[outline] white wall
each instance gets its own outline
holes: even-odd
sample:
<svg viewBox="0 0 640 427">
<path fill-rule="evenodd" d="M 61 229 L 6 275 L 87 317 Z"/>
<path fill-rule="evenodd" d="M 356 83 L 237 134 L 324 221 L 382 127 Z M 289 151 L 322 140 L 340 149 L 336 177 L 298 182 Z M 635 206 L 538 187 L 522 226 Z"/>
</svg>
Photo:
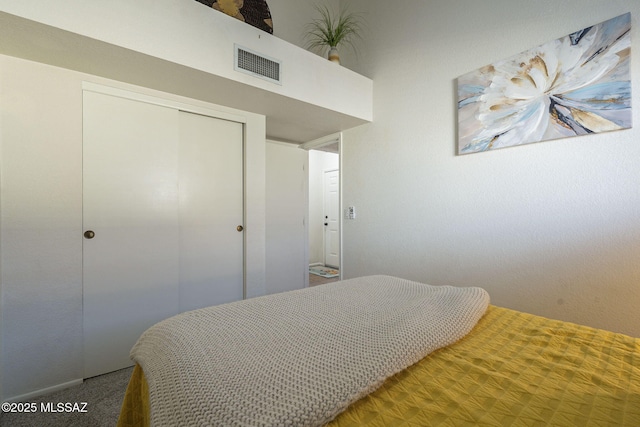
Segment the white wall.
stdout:
<svg viewBox="0 0 640 427">
<path fill-rule="evenodd" d="M 632 15 L 632 87 L 640 89 L 640 2 L 628 0 L 538 0 L 477 0 L 406 2 L 402 8 L 395 2 L 376 0 L 350 0 L 350 5 L 366 14 L 371 35 L 363 41 L 355 70 L 374 79 L 374 122 L 343 133 L 343 202 L 358 207 L 358 219 L 344 223 L 344 273 L 347 278 L 374 273 L 392 274 L 437 285 L 475 285 L 487 288 L 494 304 L 629 334 L 640 338 L 640 143 L 640 99 L 634 94 L 634 129 L 553 141 L 464 156 L 455 156 L 457 115 L 455 78 L 465 73 L 559 37 L 630 11 Z"/>
<path fill-rule="evenodd" d="M 309 151 L 309 260 L 309 264 L 324 264 L 324 175 L 324 171 L 339 169 L 339 155 L 334 153 L 326 152 L 315 150 Z"/>
<path fill-rule="evenodd" d="M 308 153 L 295 145 L 268 141 L 266 149 L 266 290 L 268 294 L 303 288 L 308 284 L 307 209 Z"/>
<path fill-rule="evenodd" d="M 87 81 L 158 96 L 199 107 L 212 108 L 209 104 L 147 90 L 59 68 L 0 55 L 0 138 L 2 181 L 0 230 L 2 237 L 0 250 L 2 305 L 2 400 L 72 383 L 83 378 L 82 311 L 82 82 Z M 213 109 L 245 117 L 247 122 L 245 139 L 246 267 L 247 295 L 253 296 L 265 294 L 265 117 L 217 106 Z"/>
<path fill-rule="evenodd" d="M 0 114 L 3 125 L 1 129 L 3 183 L 1 228 L 2 232 L 2 327 L 3 337 L 2 373 L 4 397 L 10 397 L 82 378 L 82 242 L 81 238 L 82 216 L 82 93 L 79 79 L 74 79 L 62 70 L 40 67 L 7 57 L 0 57 L 0 80 L 2 99 Z"/>
<path fill-rule="evenodd" d="M 326 5 L 332 10 L 337 10 L 339 7 L 340 0 L 328 0 L 321 2 L 304 1 L 282 0 L 268 0 L 268 4 L 274 25 L 273 35 L 295 45 L 302 47 L 306 46 L 306 41 L 304 37 L 308 24 L 318 15 L 315 8 L 316 4 Z"/>
</svg>

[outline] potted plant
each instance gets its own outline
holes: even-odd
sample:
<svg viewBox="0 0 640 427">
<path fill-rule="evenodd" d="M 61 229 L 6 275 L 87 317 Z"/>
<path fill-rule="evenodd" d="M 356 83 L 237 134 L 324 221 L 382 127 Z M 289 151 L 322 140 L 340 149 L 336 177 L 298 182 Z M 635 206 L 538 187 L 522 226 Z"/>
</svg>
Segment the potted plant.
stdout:
<svg viewBox="0 0 640 427">
<path fill-rule="evenodd" d="M 315 6 L 320 16 L 308 24 L 308 31 L 305 37 L 307 41 L 307 49 L 329 48 L 328 59 L 333 62 L 340 63 L 340 59 L 337 49 L 339 45 L 347 44 L 354 48 L 353 43 L 354 39 L 360 37 L 359 34 L 361 27 L 360 16 L 342 9 L 341 9 L 336 17 L 327 6 Z"/>
</svg>

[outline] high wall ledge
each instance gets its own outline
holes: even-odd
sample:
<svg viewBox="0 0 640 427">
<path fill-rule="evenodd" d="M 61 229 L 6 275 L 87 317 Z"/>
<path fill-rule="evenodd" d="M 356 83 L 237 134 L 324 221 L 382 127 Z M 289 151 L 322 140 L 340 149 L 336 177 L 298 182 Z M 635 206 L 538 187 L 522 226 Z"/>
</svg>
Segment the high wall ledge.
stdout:
<svg viewBox="0 0 640 427">
<path fill-rule="evenodd" d="M 259 114 L 266 116 L 267 138 L 298 143 L 309 141 L 372 121 L 373 84 L 371 80 L 292 44 L 194 1 L 166 0 L 54 0 L 46 2 L 31 0 L 0 0 L 0 53 L 108 78 Z M 234 45 L 281 62 L 281 85 L 234 70 Z"/>
</svg>

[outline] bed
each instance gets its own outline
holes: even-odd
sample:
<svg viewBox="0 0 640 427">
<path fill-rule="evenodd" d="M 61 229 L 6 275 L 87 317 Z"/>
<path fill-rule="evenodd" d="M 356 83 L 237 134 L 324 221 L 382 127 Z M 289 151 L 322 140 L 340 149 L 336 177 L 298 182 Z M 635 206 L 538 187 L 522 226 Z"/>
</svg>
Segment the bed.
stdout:
<svg viewBox="0 0 640 427">
<path fill-rule="evenodd" d="M 131 353 L 136 364 L 123 404 L 118 426 L 210 425 L 449 426 L 640 426 L 640 339 L 579 325 L 558 321 L 491 305 L 487 294 L 481 289 L 431 286 L 388 276 L 370 276 L 183 313 L 153 327 L 142 336 Z M 193 353 L 187 361 L 183 353 Z"/>
</svg>

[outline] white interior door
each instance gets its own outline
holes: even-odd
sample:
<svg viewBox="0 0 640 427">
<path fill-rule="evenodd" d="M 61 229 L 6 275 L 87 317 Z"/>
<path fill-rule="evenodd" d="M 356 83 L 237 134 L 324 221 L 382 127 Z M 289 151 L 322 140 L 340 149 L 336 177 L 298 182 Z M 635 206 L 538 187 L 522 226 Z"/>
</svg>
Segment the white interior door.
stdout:
<svg viewBox="0 0 640 427">
<path fill-rule="evenodd" d="M 265 290 L 269 294 L 299 289 L 307 285 L 309 263 L 306 225 L 309 210 L 307 200 L 307 188 L 308 152 L 299 149 L 297 145 L 266 141 L 266 217 L 266 277 Z"/>
<path fill-rule="evenodd" d="M 243 233 L 237 230 L 243 220 L 242 165 L 242 124 L 181 112 L 176 109 L 119 97 L 85 91 L 83 102 L 83 223 L 85 235 L 83 247 L 84 376 L 89 377 L 130 366 L 129 352 L 141 333 L 156 322 L 185 310 L 241 299 L 243 295 Z"/>
<path fill-rule="evenodd" d="M 324 172 L 324 212 L 325 220 L 324 224 L 325 260 L 325 265 L 337 268 L 340 268 L 340 247 L 339 194 L 339 170 L 333 170 Z"/>
<path fill-rule="evenodd" d="M 83 110 L 83 222 L 85 233 L 94 232 L 94 237 L 86 236 L 83 241 L 83 293 L 85 378 L 130 366 L 129 351 L 142 332 L 153 324 L 178 312 L 179 247 L 177 167 L 178 149 L 178 111 L 160 106 L 85 91 Z"/>
<path fill-rule="evenodd" d="M 243 225 L 243 124 L 190 113 L 180 112 L 180 191 L 180 312 L 243 299 L 243 232 L 237 229 Z"/>
</svg>

